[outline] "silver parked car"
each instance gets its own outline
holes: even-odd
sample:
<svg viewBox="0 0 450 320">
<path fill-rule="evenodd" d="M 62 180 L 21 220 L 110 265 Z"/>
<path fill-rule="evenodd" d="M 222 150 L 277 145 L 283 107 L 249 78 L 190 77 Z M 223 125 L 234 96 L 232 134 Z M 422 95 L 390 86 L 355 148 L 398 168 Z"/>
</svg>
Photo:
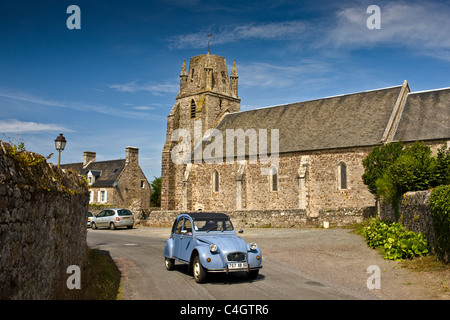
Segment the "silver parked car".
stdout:
<svg viewBox="0 0 450 320">
<path fill-rule="evenodd" d="M 116 208 L 112 209 L 107 209 L 103 210 L 99 213 L 92 219 L 91 224 L 92 229 L 96 229 L 100 227 L 105 227 L 109 228 L 113 230 L 119 227 L 126 227 L 130 229 L 132 228 L 134 223 L 134 219 L 131 211 L 127 209 Z"/>
<path fill-rule="evenodd" d="M 87 217 L 87 227 L 90 227 L 91 226 L 91 222 L 94 216 L 91 212 L 88 212 Z"/>
</svg>

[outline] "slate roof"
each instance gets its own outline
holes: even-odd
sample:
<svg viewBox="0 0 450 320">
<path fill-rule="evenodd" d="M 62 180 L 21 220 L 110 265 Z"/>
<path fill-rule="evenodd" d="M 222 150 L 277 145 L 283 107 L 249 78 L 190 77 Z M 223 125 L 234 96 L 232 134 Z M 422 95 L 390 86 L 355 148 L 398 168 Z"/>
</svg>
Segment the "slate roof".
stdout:
<svg viewBox="0 0 450 320">
<path fill-rule="evenodd" d="M 427 140 L 450 139 L 450 88 L 413 93 L 409 93 L 403 110 L 397 130 L 394 136 L 394 141 L 407 141 Z"/>
<path fill-rule="evenodd" d="M 94 161 L 88 164 L 88 166 L 84 168 L 82 163 L 77 163 L 61 165 L 61 168 L 66 169 L 71 169 L 80 174 L 86 176 L 90 170 L 94 175 L 100 173 L 100 176 L 96 176 L 96 181 L 90 186 L 95 187 L 112 187 L 114 183 L 117 179 L 123 170 L 125 166 L 125 159 L 118 159 L 120 160 L 98 161 Z"/>
<path fill-rule="evenodd" d="M 245 131 L 250 128 L 259 129 L 268 129 L 268 152 L 270 152 L 270 129 L 279 129 L 279 152 L 305 151 L 360 146 L 370 146 L 380 144 L 395 104 L 401 92 L 402 86 L 393 87 L 332 97 L 240 112 L 227 114 L 218 125 L 216 129 L 222 131 L 224 146 L 223 156 L 225 156 L 226 129 L 241 129 Z M 247 148 L 246 155 L 250 154 Z"/>
</svg>

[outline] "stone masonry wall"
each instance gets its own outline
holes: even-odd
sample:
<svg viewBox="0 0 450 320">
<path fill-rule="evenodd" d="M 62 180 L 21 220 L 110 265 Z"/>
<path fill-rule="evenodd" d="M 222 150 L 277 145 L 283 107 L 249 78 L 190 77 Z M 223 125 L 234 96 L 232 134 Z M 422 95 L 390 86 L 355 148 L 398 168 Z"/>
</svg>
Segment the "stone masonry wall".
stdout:
<svg viewBox="0 0 450 320">
<path fill-rule="evenodd" d="M 330 210 L 322 210 L 318 217 L 310 217 L 305 209 L 283 209 L 261 210 L 222 210 L 218 211 L 228 215 L 232 221 L 235 229 L 242 228 L 265 228 L 269 227 L 282 228 L 309 227 L 319 227 L 323 226 L 325 221 L 331 226 L 344 226 L 360 222 L 375 214 L 375 207 L 368 207 L 366 208 L 342 208 Z M 171 227 L 177 215 L 186 211 L 163 211 L 155 210 L 150 213 L 147 220 L 139 222 L 144 226 L 165 227 Z"/>
<path fill-rule="evenodd" d="M 172 176 L 173 184 L 170 195 L 175 210 L 233 211 L 240 210 L 252 210 L 256 211 L 273 210 L 301 210 L 306 209 L 309 217 L 319 217 L 321 212 L 341 210 L 335 208 L 358 208 L 362 209 L 375 206 L 375 199 L 364 184 L 361 177 L 364 172 L 362 161 L 372 149 L 366 147 L 335 150 L 328 150 L 299 153 L 291 153 L 281 154 L 279 158 L 278 181 L 278 191 L 272 191 L 270 176 L 261 174 L 261 168 L 269 166 L 247 161 L 243 162 L 204 164 L 193 164 L 188 172 L 186 165 L 176 167 Z M 342 189 L 340 185 L 339 166 L 343 163 L 346 167 L 346 188 Z M 220 175 L 219 191 L 214 190 L 213 186 L 215 170 Z"/>
<path fill-rule="evenodd" d="M 47 163 L 42 156 L 12 149 L 10 145 L 0 141 L 0 299 L 52 299 L 57 298 L 56 294 L 65 284 L 70 275 L 66 273 L 68 265 L 82 266 L 86 256 L 86 215 L 88 208 L 89 197 L 86 183 L 74 172 L 64 172 L 56 166 Z"/>
<path fill-rule="evenodd" d="M 432 218 L 429 204 L 429 200 L 432 190 L 424 190 L 426 191 L 408 192 L 403 195 L 399 208 L 400 216 L 398 222 L 402 223 L 408 230 L 416 232 L 417 233 L 423 231 L 432 249 L 434 247 L 435 237 Z M 392 221 L 395 221 L 395 216 L 391 205 L 383 203 L 381 203 L 379 215 L 381 219 Z"/>
</svg>

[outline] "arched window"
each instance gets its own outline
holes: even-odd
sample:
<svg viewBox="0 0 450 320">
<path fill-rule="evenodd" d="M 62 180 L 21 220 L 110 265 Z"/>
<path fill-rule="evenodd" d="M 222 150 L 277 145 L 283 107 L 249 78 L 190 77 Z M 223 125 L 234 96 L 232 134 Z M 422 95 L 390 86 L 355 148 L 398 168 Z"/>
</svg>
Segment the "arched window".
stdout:
<svg viewBox="0 0 450 320">
<path fill-rule="evenodd" d="M 338 181 L 339 189 L 347 189 L 347 167 L 345 163 L 344 162 L 340 162 L 338 166 Z"/>
<path fill-rule="evenodd" d="M 270 184 L 270 190 L 273 191 L 278 191 L 278 179 L 277 168 L 274 166 L 271 167 Z"/>
<path fill-rule="evenodd" d="M 219 192 L 219 188 L 220 180 L 219 172 L 216 170 L 214 170 L 212 179 L 213 181 L 213 191 L 215 192 Z"/>
<path fill-rule="evenodd" d="M 191 119 L 195 118 L 196 116 L 196 105 L 194 100 L 192 98 L 191 103 Z"/>
</svg>

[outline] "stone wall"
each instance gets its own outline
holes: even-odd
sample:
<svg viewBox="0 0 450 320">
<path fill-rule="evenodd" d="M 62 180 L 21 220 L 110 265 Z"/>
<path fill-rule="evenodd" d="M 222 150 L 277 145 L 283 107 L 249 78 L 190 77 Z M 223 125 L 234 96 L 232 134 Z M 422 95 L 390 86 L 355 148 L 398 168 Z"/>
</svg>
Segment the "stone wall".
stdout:
<svg viewBox="0 0 450 320">
<path fill-rule="evenodd" d="M 64 287 L 69 276 L 66 272 L 69 265 L 83 266 L 86 255 L 86 217 L 89 199 L 86 183 L 74 172 L 64 172 L 56 166 L 47 163 L 42 156 L 12 149 L 10 145 L 0 141 L 0 299 L 53 299 L 59 297 L 55 294 Z"/>
<path fill-rule="evenodd" d="M 375 215 L 375 207 L 369 207 L 365 208 L 344 208 L 328 210 L 322 210 L 317 217 L 310 217 L 305 209 L 283 209 L 261 210 L 221 210 L 220 212 L 229 215 L 235 228 L 265 228 L 269 227 L 282 228 L 305 227 L 322 227 L 324 222 L 328 222 L 330 226 L 345 226 L 360 222 L 369 217 Z M 150 213 L 147 220 L 139 222 L 144 226 L 165 227 L 171 227 L 177 215 L 187 211 L 165 211 L 155 210 Z"/>
<path fill-rule="evenodd" d="M 399 208 L 400 216 L 398 222 L 402 223 L 408 230 L 416 232 L 424 232 L 432 249 L 434 246 L 435 238 L 431 213 L 429 205 L 429 200 L 432 190 L 424 190 L 426 191 L 409 192 L 405 193 L 402 197 Z M 395 221 L 395 216 L 391 205 L 383 203 L 380 204 L 379 217 L 384 220 Z"/>
<path fill-rule="evenodd" d="M 164 200 L 171 201 L 174 210 L 234 211 L 239 210 L 282 210 L 305 209 L 310 217 L 319 217 L 321 211 L 338 208 L 367 208 L 375 205 L 375 199 L 364 184 L 361 177 L 364 172 L 362 161 L 372 149 L 369 147 L 362 147 L 333 150 L 322 150 L 307 152 L 284 153 L 279 155 L 278 180 L 278 191 L 271 190 L 271 176 L 261 174 L 261 168 L 269 168 L 258 160 L 255 164 L 248 160 L 230 163 L 194 164 L 175 166 L 170 178 L 172 184 L 169 193 L 165 194 Z M 346 170 L 346 185 L 343 189 L 340 184 L 340 167 L 344 163 Z M 219 191 L 214 190 L 213 186 L 215 171 L 219 174 Z M 163 176 L 170 174 L 163 165 Z"/>
</svg>

